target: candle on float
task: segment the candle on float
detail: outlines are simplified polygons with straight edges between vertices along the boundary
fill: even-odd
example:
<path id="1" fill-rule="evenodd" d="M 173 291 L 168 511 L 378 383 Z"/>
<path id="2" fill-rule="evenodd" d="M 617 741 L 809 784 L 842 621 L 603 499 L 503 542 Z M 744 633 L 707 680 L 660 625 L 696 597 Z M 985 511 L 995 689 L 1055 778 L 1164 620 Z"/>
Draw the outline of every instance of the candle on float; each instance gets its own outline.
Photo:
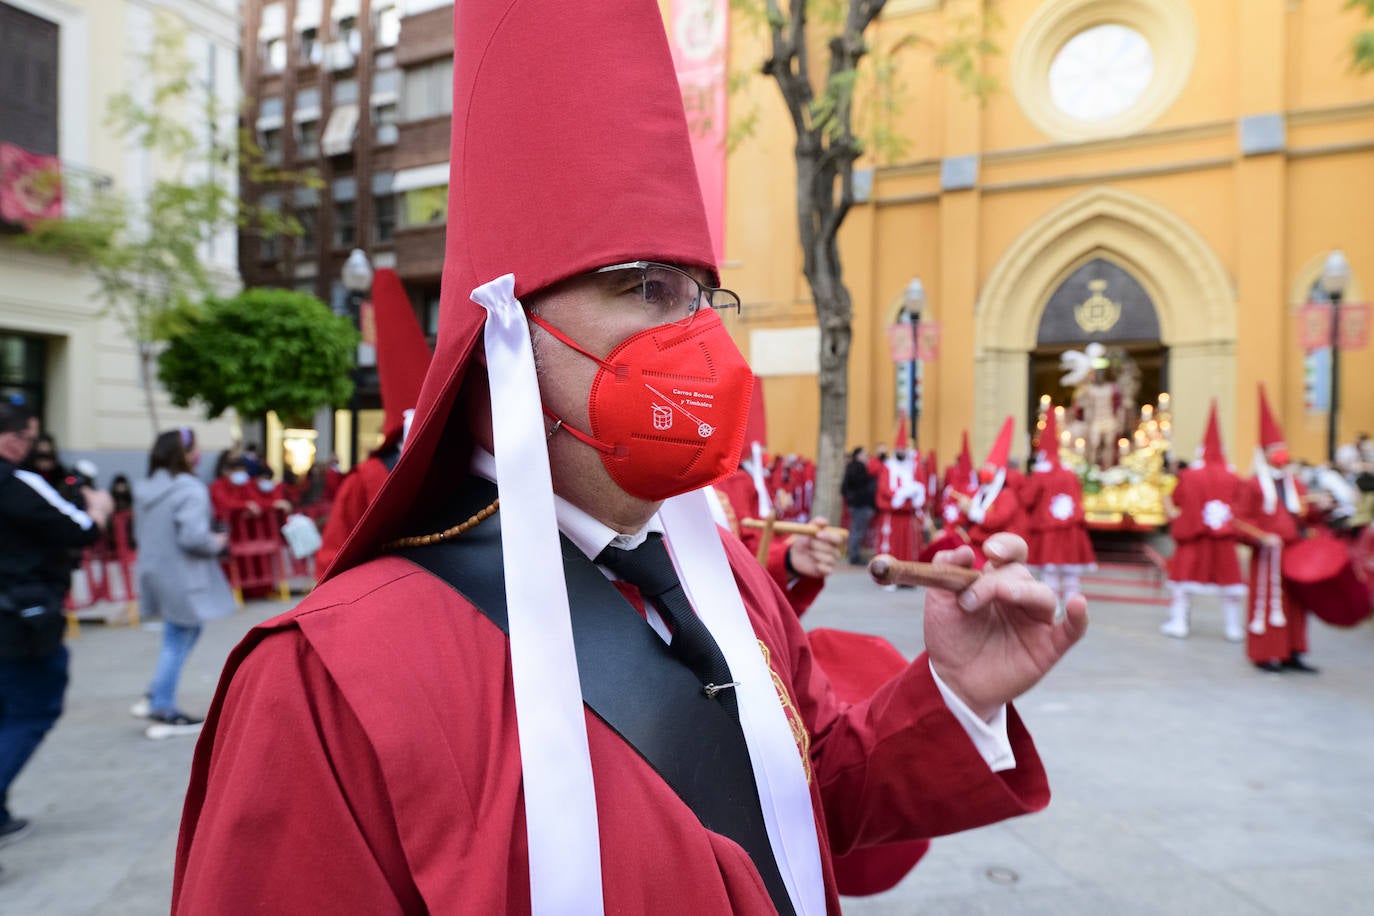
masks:
<path id="1" fill-rule="evenodd" d="M 1130 440 L 1125 437 L 1121 437 L 1118 442 L 1119 455 L 1124 456 L 1130 453 Z"/>

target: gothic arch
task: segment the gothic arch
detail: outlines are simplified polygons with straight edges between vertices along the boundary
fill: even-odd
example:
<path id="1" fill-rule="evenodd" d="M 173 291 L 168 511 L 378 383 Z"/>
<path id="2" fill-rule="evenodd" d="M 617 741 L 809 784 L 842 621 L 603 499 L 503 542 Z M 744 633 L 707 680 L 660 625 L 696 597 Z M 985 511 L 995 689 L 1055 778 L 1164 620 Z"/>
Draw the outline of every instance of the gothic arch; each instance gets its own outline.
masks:
<path id="1" fill-rule="evenodd" d="M 985 283 L 975 309 L 976 440 L 987 444 L 1002 419 L 997 413 L 1005 405 L 1027 403 L 1028 353 L 1035 347 L 1037 327 L 1046 302 L 1062 280 L 1090 258 L 1103 256 L 1131 272 L 1148 291 L 1158 311 L 1162 343 L 1170 349 L 1170 385 L 1177 391 L 1214 393 L 1222 405 L 1234 404 L 1236 317 L 1235 289 L 1223 265 L 1199 234 L 1173 213 L 1142 196 L 1101 185 L 1066 201 L 1028 227 L 1005 252 Z M 1201 434 L 1209 398 L 1175 398 L 1176 444 L 1187 455 Z"/>

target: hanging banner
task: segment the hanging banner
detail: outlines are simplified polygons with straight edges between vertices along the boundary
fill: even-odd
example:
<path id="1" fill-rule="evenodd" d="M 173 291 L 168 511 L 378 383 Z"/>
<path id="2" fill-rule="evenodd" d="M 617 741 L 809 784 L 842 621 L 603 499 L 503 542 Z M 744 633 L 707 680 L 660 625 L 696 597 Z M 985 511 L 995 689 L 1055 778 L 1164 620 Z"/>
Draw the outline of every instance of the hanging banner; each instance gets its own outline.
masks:
<path id="1" fill-rule="evenodd" d="M 897 323 L 889 326 L 887 333 L 891 357 L 894 363 L 907 363 L 916 359 L 916 336 L 914 332 L 914 326 L 910 323 Z"/>
<path id="2" fill-rule="evenodd" d="M 1340 347 L 1342 351 L 1355 351 L 1365 349 L 1368 344 L 1370 332 L 1371 312 L 1370 305 L 1366 303 L 1349 303 L 1341 305 L 1340 314 Z"/>
<path id="3" fill-rule="evenodd" d="M 56 157 L 34 153 L 13 144 L 0 143 L 0 221 L 29 228 L 35 221 L 60 218 L 62 211 L 62 187 L 60 161 Z"/>
<path id="4" fill-rule="evenodd" d="M 1331 304 L 1309 302 L 1298 310 L 1298 334 L 1301 347 L 1305 353 L 1330 347 L 1331 341 Z M 1340 307 L 1339 343 L 1342 351 L 1357 351 L 1367 347 L 1370 333 L 1371 311 L 1368 303 L 1343 303 Z"/>
<path id="5" fill-rule="evenodd" d="M 690 132 L 692 148 L 717 263 L 724 261 L 723 243 L 725 202 L 728 6 L 730 0 L 672 0 L 668 31 Z"/>
<path id="6" fill-rule="evenodd" d="M 917 358 L 921 362 L 938 360 L 941 331 L 941 326 L 939 322 L 923 321 L 918 325 L 916 342 Z"/>

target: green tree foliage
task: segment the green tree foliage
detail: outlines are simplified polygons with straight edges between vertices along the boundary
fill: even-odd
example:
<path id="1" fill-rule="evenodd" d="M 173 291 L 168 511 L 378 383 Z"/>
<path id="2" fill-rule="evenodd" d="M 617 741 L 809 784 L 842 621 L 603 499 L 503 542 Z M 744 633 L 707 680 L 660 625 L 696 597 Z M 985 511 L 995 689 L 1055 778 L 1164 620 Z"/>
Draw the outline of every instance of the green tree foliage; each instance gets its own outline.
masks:
<path id="1" fill-rule="evenodd" d="M 907 138 L 896 123 L 900 105 L 897 61 L 904 48 L 931 43 L 921 36 L 889 30 L 882 45 L 876 43 L 874 26 L 887 0 L 731 0 L 732 11 L 768 36 L 768 56 L 758 69 L 778 87 L 795 132 L 796 190 L 799 241 L 820 332 L 820 423 L 817 454 L 816 514 L 839 518 L 839 487 L 847 442 L 848 364 L 851 341 L 852 303 L 839 253 L 838 232 L 855 202 L 855 166 L 867 156 L 869 162 L 891 161 L 903 155 Z M 999 26 L 994 13 L 956 19 L 945 43 L 934 47 L 936 63 L 980 100 L 995 89 L 995 82 L 983 71 L 984 58 L 999 51 L 988 35 Z M 758 120 L 755 112 L 734 118 L 728 142 L 737 144 Z M 732 78 L 731 90 L 740 88 L 740 79 Z"/>
<path id="2" fill-rule="evenodd" d="M 107 313 L 117 320 L 137 350 L 146 405 L 154 430 L 159 430 L 152 371 L 159 344 L 168 335 L 167 319 L 189 304 L 239 283 L 237 276 L 216 275 L 205 259 L 211 241 L 229 230 L 246 229 L 266 235 L 300 232 L 294 221 L 243 203 L 231 179 L 237 166 L 253 181 L 319 184 L 317 179 L 273 169 L 263 164 L 261 152 L 246 134 L 231 127 L 235 113 L 224 111 L 210 88 L 198 82 L 185 51 L 185 34 L 172 16 L 159 14 L 150 51 L 141 59 L 147 75 L 146 99 L 126 90 L 111 97 L 106 125 L 128 145 L 148 150 L 157 175 L 146 197 L 139 199 L 64 179 L 64 216 L 36 224 L 16 242 L 33 250 L 59 255 L 94 276 Z"/>
<path id="3" fill-rule="evenodd" d="M 214 419 L 230 407 L 246 418 L 261 418 L 271 409 L 285 418 L 306 418 L 323 405 L 343 406 L 352 394 L 353 384 L 350 377 L 359 337 L 348 317 L 336 315 L 316 297 L 287 290 L 261 288 L 248 290 L 232 298 L 210 298 L 202 306 L 178 309 L 174 314 L 175 326 L 158 361 L 158 376 L 175 404 L 185 407 L 194 400 L 204 404 L 207 419 Z"/>
<path id="4" fill-rule="evenodd" d="M 1356 33 L 1351 42 L 1351 56 L 1353 69 L 1358 73 L 1364 74 L 1374 70 L 1374 28 L 1363 28 Z M 1347 0 L 1346 9 L 1356 9 L 1362 12 L 1366 19 L 1374 19 L 1374 0 Z"/>

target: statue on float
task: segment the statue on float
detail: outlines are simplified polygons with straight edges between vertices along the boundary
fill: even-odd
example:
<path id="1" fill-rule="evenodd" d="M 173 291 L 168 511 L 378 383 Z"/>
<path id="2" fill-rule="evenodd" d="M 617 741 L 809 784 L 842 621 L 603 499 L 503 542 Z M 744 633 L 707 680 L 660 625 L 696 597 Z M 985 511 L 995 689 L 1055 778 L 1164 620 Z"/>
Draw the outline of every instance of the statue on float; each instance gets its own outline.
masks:
<path id="1" fill-rule="evenodd" d="M 1116 465 L 1118 455 L 1117 443 L 1123 428 L 1120 411 L 1123 405 L 1121 387 L 1108 378 L 1106 372 L 1111 364 L 1101 343 L 1090 342 L 1082 352 L 1071 350 L 1061 355 L 1060 366 L 1067 372 L 1061 379 L 1061 384 L 1074 388 L 1072 427 L 1075 441 L 1082 439 L 1086 461 L 1103 469 Z"/>

